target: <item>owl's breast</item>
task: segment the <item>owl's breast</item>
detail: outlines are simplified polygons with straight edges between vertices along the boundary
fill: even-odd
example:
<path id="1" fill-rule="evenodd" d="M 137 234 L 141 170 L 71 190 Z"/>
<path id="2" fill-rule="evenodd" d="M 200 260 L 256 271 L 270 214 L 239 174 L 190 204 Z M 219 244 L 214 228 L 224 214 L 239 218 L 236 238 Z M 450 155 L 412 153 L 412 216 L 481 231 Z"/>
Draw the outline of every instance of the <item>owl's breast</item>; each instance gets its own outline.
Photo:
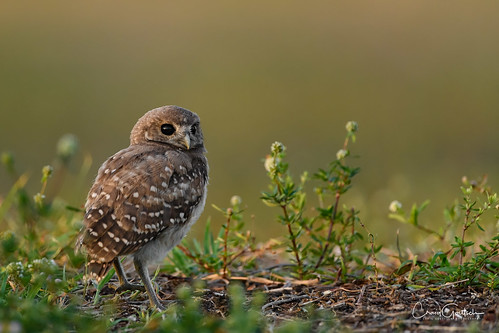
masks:
<path id="1" fill-rule="evenodd" d="M 206 186 L 205 184 L 203 193 L 200 199 L 196 204 L 192 206 L 191 212 L 185 223 L 172 223 L 169 227 L 162 231 L 158 237 L 144 246 L 134 254 L 134 257 L 147 263 L 162 261 L 169 251 L 174 247 L 178 245 L 188 232 L 194 223 L 198 220 L 204 209 L 207 195 Z"/>

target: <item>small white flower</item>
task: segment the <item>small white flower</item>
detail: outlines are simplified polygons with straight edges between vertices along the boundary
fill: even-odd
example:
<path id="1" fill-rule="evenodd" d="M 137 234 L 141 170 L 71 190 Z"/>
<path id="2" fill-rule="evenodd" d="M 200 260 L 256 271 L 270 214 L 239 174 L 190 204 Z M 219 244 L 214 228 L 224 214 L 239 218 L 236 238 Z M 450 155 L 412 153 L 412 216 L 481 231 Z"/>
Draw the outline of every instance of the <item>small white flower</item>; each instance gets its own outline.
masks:
<path id="1" fill-rule="evenodd" d="M 233 206 L 237 206 L 241 204 L 242 200 L 240 196 L 236 195 L 232 196 L 230 200 L 230 204 Z"/>
<path id="2" fill-rule="evenodd" d="M 42 193 L 37 193 L 33 198 L 36 203 L 40 205 L 44 204 L 43 203 L 44 198 L 45 200 L 45 195 L 41 194 Z"/>
<path id="3" fill-rule="evenodd" d="M 344 159 L 347 155 L 348 157 L 349 151 L 344 149 L 340 149 L 336 154 L 337 159 L 340 160 Z"/>
<path id="4" fill-rule="evenodd" d="M 42 168 L 42 173 L 44 176 L 45 177 L 50 177 L 52 175 L 53 171 L 54 170 L 52 166 L 48 165 L 47 165 Z"/>
<path id="5" fill-rule="evenodd" d="M 276 154 L 283 152 L 285 149 L 284 145 L 280 142 L 276 141 L 271 146 L 271 151 L 275 153 Z"/>
<path id="6" fill-rule="evenodd" d="M 389 211 L 395 213 L 402 208 L 402 204 L 399 201 L 395 200 L 391 202 L 389 206 Z"/>
<path id="7" fill-rule="evenodd" d="M 264 166 L 267 172 L 270 172 L 275 168 L 275 164 L 273 156 L 267 155 L 264 163 Z"/>
<path id="8" fill-rule="evenodd" d="M 358 123 L 354 121 L 348 121 L 346 125 L 346 129 L 348 132 L 352 132 L 352 133 L 357 131 L 358 129 Z"/>

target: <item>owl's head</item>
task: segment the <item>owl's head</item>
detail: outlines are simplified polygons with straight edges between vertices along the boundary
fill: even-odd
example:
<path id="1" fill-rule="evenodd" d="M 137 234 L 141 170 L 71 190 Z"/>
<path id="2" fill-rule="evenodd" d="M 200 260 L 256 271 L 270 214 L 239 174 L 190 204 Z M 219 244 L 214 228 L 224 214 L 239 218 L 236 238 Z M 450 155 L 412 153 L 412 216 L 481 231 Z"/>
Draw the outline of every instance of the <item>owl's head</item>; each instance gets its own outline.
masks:
<path id="1" fill-rule="evenodd" d="M 198 148 L 204 148 L 203 137 L 199 117 L 194 113 L 186 109 L 176 106 L 164 106 L 152 110 L 148 112 L 138 120 L 131 132 L 130 141 L 131 145 L 148 143 L 167 144 L 184 150 L 188 150 Z"/>

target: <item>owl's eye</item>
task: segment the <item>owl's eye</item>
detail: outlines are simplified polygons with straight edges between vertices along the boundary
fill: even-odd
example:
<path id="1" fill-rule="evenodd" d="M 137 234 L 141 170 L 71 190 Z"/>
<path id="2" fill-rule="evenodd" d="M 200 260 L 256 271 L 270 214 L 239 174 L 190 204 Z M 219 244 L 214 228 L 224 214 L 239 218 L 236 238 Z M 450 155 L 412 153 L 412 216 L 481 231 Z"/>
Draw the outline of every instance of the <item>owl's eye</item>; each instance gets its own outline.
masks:
<path id="1" fill-rule="evenodd" d="M 190 130 L 191 134 L 194 135 L 196 134 L 197 130 L 197 126 L 195 125 L 193 125 Z"/>
<path id="2" fill-rule="evenodd" d="M 172 125 L 167 123 L 162 125 L 161 126 L 161 132 L 166 135 L 168 136 L 172 135 L 175 131 L 175 127 Z"/>

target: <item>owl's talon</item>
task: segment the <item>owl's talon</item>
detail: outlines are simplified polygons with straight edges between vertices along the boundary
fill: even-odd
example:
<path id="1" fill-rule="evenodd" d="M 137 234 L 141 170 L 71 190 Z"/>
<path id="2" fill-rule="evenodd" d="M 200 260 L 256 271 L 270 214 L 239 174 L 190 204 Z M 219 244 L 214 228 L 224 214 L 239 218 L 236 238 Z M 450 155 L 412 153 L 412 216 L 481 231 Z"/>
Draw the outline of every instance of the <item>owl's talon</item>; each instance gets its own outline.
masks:
<path id="1" fill-rule="evenodd" d="M 166 306 L 165 308 L 162 304 L 158 303 L 157 304 L 153 304 L 151 305 L 155 306 L 158 311 L 164 311 L 166 310 Z"/>

